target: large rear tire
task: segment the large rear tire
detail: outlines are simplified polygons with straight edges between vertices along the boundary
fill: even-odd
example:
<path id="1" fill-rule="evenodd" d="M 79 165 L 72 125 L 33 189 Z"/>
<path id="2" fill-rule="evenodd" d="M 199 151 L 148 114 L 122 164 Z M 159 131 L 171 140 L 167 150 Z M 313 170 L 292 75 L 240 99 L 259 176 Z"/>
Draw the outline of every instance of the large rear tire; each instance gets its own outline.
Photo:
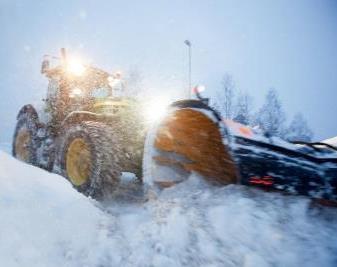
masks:
<path id="1" fill-rule="evenodd" d="M 81 124 L 73 125 L 66 128 L 60 138 L 59 153 L 59 159 L 62 175 L 66 177 L 77 190 L 88 196 L 95 198 L 101 198 L 111 193 L 116 187 L 119 182 L 121 171 L 121 150 L 118 138 L 111 128 L 103 123 L 93 122 L 82 122 Z"/>
<path id="2" fill-rule="evenodd" d="M 38 142 L 37 138 L 38 124 L 38 119 L 28 112 L 24 112 L 19 115 L 17 123 L 14 134 L 12 146 L 12 155 L 16 158 L 22 161 L 33 165 L 37 165 L 37 154 Z"/>

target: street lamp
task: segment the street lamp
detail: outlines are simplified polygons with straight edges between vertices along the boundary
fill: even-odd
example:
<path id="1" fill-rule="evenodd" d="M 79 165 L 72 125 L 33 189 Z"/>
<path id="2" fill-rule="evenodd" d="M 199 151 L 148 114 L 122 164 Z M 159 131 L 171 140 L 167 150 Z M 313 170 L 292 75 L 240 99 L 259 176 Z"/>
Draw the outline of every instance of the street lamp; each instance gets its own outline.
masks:
<path id="1" fill-rule="evenodd" d="M 191 82 L 191 51 L 192 45 L 190 41 L 189 40 L 185 40 L 184 42 L 188 47 L 189 63 L 189 83 L 188 94 L 188 98 L 191 98 L 191 91 L 192 87 Z"/>

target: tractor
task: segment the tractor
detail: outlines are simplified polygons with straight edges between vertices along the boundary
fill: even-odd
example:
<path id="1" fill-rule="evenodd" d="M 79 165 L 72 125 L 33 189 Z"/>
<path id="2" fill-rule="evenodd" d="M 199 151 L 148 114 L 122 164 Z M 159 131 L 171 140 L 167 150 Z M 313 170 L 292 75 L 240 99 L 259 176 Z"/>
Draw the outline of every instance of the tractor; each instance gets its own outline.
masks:
<path id="1" fill-rule="evenodd" d="M 19 111 L 13 141 L 13 155 L 20 160 L 66 177 L 78 191 L 95 198 L 100 198 L 110 194 L 120 185 L 121 173 L 129 172 L 135 174 L 135 182 L 158 191 L 184 181 L 193 173 L 199 174 L 210 183 L 216 185 L 240 184 L 289 193 L 305 195 L 315 199 L 336 203 L 337 199 L 337 148 L 325 143 L 291 143 L 233 121 L 223 119 L 219 113 L 208 104 L 208 100 L 202 97 L 198 88 L 194 89 L 196 98 L 176 101 L 167 106 L 158 102 L 160 109 L 152 109 L 152 115 L 162 115 L 149 125 L 143 117 L 144 102 L 123 95 L 125 85 L 119 73 L 111 74 L 95 67 L 76 63 L 61 49 L 60 64 L 52 68 L 48 57 L 42 63 L 42 72 L 49 80 L 48 90 L 44 108 L 38 112 L 32 105 L 26 105 Z"/>
<path id="2" fill-rule="evenodd" d="M 102 70 L 89 65 L 85 65 L 76 58 L 68 58 L 65 49 L 61 49 L 61 58 L 55 58 L 61 63 L 51 67 L 50 56 L 44 58 L 41 71 L 49 80 L 47 95 L 43 109 L 38 112 L 32 105 L 25 105 L 18 113 L 13 143 L 12 152 L 15 157 L 23 161 L 47 170 L 55 172 L 67 177 L 72 184 L 81 192 L 97 198 L 117 184 L 122 170 L 134 173 L 141 177 L 141 164 L 144 135 L 144 126 L 140 117 L 139 108 L 135 100 L 129 97 L 122 97 L 123 83 L 120 73 L 110 74 Z"/>

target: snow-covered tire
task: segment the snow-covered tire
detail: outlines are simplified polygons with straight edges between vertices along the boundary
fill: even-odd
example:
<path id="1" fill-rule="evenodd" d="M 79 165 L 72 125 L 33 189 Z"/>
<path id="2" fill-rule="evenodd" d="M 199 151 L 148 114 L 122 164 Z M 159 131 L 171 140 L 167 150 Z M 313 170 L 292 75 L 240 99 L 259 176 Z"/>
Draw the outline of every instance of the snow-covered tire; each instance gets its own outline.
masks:
<path id="1" fill-rule="evenodd" d="M 12 155 L 16 158 L 25 162 L 33 165 L 37 165 L 37 155 L 38 141 L 37 137 L 38 125 L 38 118 L 29 112 L 21 112 L 18 117 L 18 120 L 15 128 L 12 145 Z"/>
<path id="2" fill-rule="evenodd" d="M 95 122 L 82 122 L 82 123 L 66 127 L 60 137 L 59 142 L 59 146 L 58 159 L 60 164 L 61 174 L 69 180 L 77 190 L 88 196 L 95 198 L 101 198 L 113 192 L 119 182 L 121 173 L 121 152 L 122 150 L 117 135 L 113 132 L 112 128 L 103 123 Z M 69 153 L 72 153 L 70 147 L 76 140 L 80 140 L 85 144 L 90 156 L 90 164 L 88 177 L 83 184 L 74 183 L 75 180 L 69 174 L 69 168 L 71 161 Z M 80 158 L 74 160 L 77 160 L 80 166 L 82 163 Z M 87 151 L 82 152 L 77 156 L 81 157 L 81 153 L 87 153 Z M 67 156 L 69 160 L 67 162 Z"/>

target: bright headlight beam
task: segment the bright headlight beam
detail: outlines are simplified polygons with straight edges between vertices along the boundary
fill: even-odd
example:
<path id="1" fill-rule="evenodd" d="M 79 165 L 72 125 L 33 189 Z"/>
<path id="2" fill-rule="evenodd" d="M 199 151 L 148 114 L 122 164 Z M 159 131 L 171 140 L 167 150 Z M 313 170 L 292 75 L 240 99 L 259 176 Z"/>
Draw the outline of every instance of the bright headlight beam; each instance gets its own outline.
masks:
<path id="1" fill-rule="evenodd" d="M 82 62 L 77 58 L 70 58 L 67 63 L 67 70 L 68 72 L 77 76 L 79 76 L 83 75 L 86 69 Z"/>
<path id="2" fill-rule="evenodd" d="M 158 121 L 164 117 L 167 111 L 170 101 L 167 99 L 161 98 L 157 98 L 147 104 L 144 108 L 145 118 L 147 122 L 152 123 Z"/>

